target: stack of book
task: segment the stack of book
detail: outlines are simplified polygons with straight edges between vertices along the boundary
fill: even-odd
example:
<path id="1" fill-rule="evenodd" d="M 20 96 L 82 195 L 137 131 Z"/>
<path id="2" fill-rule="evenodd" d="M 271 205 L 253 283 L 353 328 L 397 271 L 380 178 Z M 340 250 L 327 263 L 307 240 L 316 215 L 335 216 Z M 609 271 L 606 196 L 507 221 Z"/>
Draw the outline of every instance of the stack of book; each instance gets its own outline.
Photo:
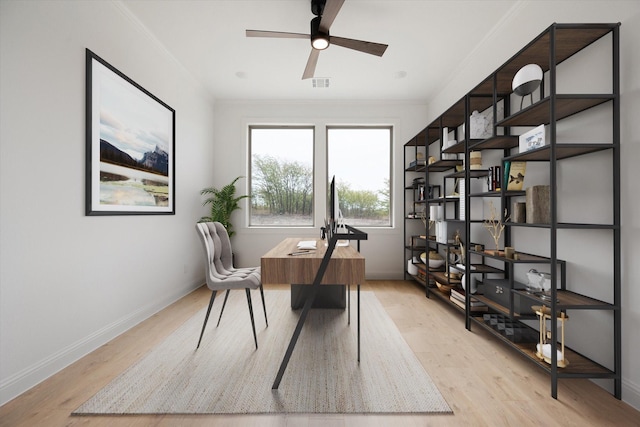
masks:
<path id="1" fill-rule="evenodd" d="M 450 298 L 451 302 L 464 309 L 465 309 L 465 291 L 461 288 L 456 287 L 451 290 Z M 470 305 L 470 311 L 475 312 L 484 312 L 488 311 L 488 307 L 486 305 L 474 298 L 471 298 Z"/>
<path id="2" fill-rule="evenodd" d="M 426 269 L 427 269 L 426 265 L 421 263 L 422 264 L 416 264 L 418 271 L 417 277 L 421 280 L 426 282 L 427 280 L 427 276 Z"/>

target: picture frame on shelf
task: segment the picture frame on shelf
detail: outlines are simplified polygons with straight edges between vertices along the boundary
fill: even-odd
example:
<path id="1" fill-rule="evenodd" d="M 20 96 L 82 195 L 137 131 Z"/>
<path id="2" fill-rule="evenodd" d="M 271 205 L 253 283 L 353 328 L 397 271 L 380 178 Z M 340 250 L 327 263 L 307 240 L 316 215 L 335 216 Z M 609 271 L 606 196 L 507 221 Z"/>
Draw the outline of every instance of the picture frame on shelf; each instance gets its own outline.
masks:
<path id="1" fill-rule="evenodd" d="M 175 110 L 91 51 L 86 48 L 86 139 L 85 212 L 86 216 L 101 215 L 175 215 Z"/>
<path id="2" fill-rule="evenodd" d="M 426 193 L 425 188 L 426 188 L 424 184 L 422 184 L 418 186 L 418 199 L 419 201 L 423 201 L 426 200 Z"/>
<path id="3" fill-rule="evenodd" d="M 544 123 L 519 136 L 519 149 L 520 153 L 521 153 L 542 147 L 546 144 L 545 137 L 545 128 Z"/>

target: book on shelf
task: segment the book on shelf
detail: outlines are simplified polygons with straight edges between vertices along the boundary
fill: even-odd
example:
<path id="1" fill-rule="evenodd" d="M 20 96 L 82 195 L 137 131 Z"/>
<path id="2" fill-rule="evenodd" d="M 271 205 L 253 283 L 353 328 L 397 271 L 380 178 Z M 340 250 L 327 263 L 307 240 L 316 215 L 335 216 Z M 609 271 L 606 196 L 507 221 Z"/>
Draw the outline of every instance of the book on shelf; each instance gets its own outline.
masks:
<path id="1" fill-rule="evenodd" d="M 502 182 L 507 183 L 506 185 L 508 185 L 509 181 L 509 174 L 511 166 L 511 161 L 506 161 L 504 162 L 503 163 L 503 173 Z"/>
<path id="2" fill-rule="evenodd" d="M 495 184 L 493 179 L 494 173 L 494 167 L 492 166 L 488 168 L 488 189 L 486 189 L 490 192 L 495 190 L 494 185 Z"/>
<path id="3" fill-rule="evenodd" d="M 463 289 L 459 288 L 453 288 L 451 291 L 451 298 L 455 299 L 463 303 L 464 305 L 465 301 L 465 292 Z M 478 307 L 485 306 L 483 303 L 472 297 L 470 303 L 472 307 Z"/>
<path id="4" fill-rule="evenodd" d="M 526 166 L 526 162 L 511 162 L 509 170 L 505 179 L 507 179 L 507 191 L 522 191 L 525 176 Z"/>
<path id="5" fill-rule="evenodd" d="M 502 180 L 501 172 L 502 170 L 501 166 L 497 165 L 493 167 L 492 172 L 492 185 L 493 191 L 499 191 L 501 190 Z"/>
<path id="6" fill-rule="evenodd" d="M 488 311 L 488 307 L 486 305 L 474 306 L 473 305 L 470 307 L 470 311 L 475 312 L 483 312 Z M 465 309 L 465 302 L 463 301 L 458 300 L 457 298 L 453 297 L 453 293 L 450 297 L 450 301 L 459 307 L 463 309 Z"/>

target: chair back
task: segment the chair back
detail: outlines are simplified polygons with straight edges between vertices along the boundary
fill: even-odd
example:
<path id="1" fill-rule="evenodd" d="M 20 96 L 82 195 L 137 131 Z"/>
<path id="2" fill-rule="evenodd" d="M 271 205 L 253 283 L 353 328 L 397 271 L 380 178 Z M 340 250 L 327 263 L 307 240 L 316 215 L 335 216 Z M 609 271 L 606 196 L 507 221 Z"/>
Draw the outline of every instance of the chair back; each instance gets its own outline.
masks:
<path id="1" fill-rule="evenodd" d="M 253 269 L 234 269 L 232 261 L 232 250 L 228 233 L 222 224 L 218 222 L 205 222 L 196 224 L 196 229 L 204 248 L 206 271 L 206 278 L 207 284 L 210 289 L 221 289 L 234 287 L 247 287 L 254 288 L 260 285 L 260 275 L 259 270 Z"/>
<path id="2" fill-rule="evenodd" d="M 224 228 L 220 223 L 212 222 L 196 223 L 196 228 L 201 241 L 203 245 L 206 261 L 207 268 L 221 275 L 228 275 L 232 267 L 230 262 L 228 262 L 226 251 L 230 254 L 231 250 L 228 235 L 225 230 L 224 236 L 226 239 L 221 238 L 217 224 L 224 230 Z M 227 243 L 222 243 L 225 239 Z"/>

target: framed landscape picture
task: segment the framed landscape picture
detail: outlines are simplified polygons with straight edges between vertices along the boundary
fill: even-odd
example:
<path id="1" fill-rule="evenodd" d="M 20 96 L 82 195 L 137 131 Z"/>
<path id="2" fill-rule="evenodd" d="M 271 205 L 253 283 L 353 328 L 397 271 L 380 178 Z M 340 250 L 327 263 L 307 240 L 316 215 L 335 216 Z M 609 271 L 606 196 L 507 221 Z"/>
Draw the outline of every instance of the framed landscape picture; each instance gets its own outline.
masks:
<path id="1" fill-rule="evenodd" d="M 159 99 L 92 52 L 87 48 L 86 53 L 86 215 L 110 215 L 175 214 L 175 111 Z"/>

